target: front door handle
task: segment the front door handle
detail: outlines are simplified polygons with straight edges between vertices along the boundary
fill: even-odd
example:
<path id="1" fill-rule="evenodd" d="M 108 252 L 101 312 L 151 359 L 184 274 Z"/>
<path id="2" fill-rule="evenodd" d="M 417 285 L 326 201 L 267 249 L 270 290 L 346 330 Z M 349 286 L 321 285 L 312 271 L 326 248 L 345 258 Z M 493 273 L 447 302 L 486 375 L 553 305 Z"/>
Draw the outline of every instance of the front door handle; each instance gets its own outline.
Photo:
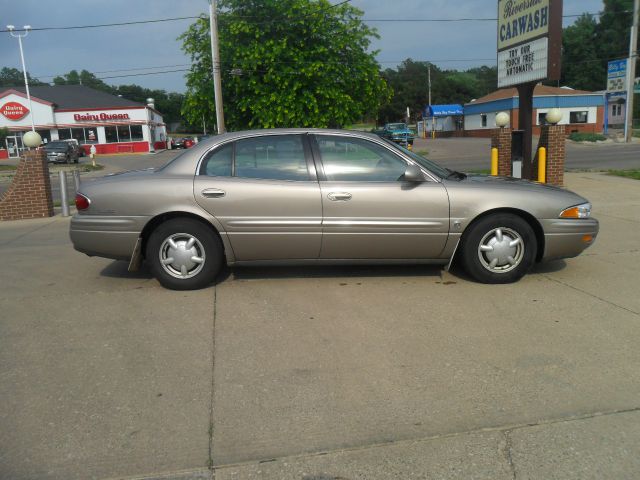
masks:
<path id="1" fill-rule="evenodd" d="M 347 201 L 351 199 L 353 195 L 347 192 L 331 192 L 326 196 L 330 199 L 328 200 L 337 201 Z"/>
<path id="2" fill-rule="evenodd" d="M 202 190 L 201 194 L 205 197 L 210 198 L 219 198 L 223 197 L 227 194 L 224 190 L 213 188 L 209 188 Z"/>

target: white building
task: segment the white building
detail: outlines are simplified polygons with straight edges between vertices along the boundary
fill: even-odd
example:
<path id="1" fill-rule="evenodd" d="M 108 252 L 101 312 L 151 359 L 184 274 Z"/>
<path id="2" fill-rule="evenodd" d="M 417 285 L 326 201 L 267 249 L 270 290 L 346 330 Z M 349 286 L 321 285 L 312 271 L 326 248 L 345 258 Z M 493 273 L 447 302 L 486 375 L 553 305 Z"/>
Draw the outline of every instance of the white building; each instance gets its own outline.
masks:
<path id="1" fill-rule="evenodd" d="M 24 87 L 11 87 L 0 91 L 0 128 L 7 127 L 10 133 L 4 145 L 0 145 L 0 158 L 17 157 L 23 149 L 22 135 L 31 129 L 33 119 L 36 130 L 41 136 L 44 142 L 75 138 L 86 152 L 95 144 L 98 154 L 116 153 L 152 152 L 166 147 L 166 128 L 161 115 L 152 105 L 145 105 L 80 85 L 63 85 L 59 86 L 30 86 L 31 102 L 34 111 L 30 111 Z"/>

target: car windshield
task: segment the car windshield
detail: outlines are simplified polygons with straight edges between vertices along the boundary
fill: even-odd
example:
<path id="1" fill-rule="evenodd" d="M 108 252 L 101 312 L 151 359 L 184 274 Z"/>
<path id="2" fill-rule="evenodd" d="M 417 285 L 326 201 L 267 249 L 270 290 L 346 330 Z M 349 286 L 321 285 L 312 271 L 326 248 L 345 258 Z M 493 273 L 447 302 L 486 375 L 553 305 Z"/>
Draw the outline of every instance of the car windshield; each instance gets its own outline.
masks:
<path id="1" fill-rule="evenodd" d="M 430 160 L 393 142 L 383 139 L 385 143 L 400 151 L 405 155 L 409 157 L 428 170 L 435 175 L 443 179 L 448 177 L 451 172 L 445 168 Z"/>
<path id="2" fill-rule="evenodd" d="M 65 150 L 67 149 L 69 144 L 67 142 L 59 141 L 53 141 L 55 142 L 50 142 L 44 146 L 45 150 Z"/>
<path id="3" fill-rule="evenodd" d="M 388 124 L 388 127 L 386 127 L 390 130 L 402 130 L 406 129 L 406 124 L 402 123 L 394 123 L 392 124 Z"/>

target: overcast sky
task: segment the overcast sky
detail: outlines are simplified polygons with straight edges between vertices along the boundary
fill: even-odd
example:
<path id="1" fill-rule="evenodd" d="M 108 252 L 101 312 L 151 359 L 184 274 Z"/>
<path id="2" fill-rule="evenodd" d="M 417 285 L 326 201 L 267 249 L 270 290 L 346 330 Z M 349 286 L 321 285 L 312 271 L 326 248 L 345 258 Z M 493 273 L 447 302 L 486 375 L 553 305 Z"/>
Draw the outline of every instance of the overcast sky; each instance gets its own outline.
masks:
<path id="1" fill-rule="evenodd" d="M 381 38 L 373 42 L 373 48 L 380 51 L 377 57 L 383 68 L 394 67 L 403 59 L 429 60 L 443 68 L 462 69 L 480 65 L 496 65 L 496 24 L 492 22 L 429 23 L 423 22 L 375 22 L 381 19 L 488 18 L 497 16 L 497 0 L 352 0 L 352 4 L 364 11 L 364 19 L 377 28 Z M 28 72 L 41 80 L 50 82 L 55 75 L 66 73 L 72 69 L 92 71 L 100 77 L 150 72 L 155 70 L 113 71 L 165 66 L 159 70 L 188 68 L 189 59 L 184 55 L 176 38 L 185 31 L 191 21 L 182 20 L 154 24 L 62 31 L 33 32 L 23 41 Z M 0 0 L 0 27 L 10 24 L 17 26 L 30 25 L 34 27 L 68 26 L 109 23 L 199 15 L 208 11 L 207 0 L 35 0 Z M 161 88 L 173 91 L 185 91 L 184 72 L 104 79 L 108 84 L 137 84 L 151 88 Z M 20 68 L 18 42 L 6 33 L 0 33 L 0 66 Z M 602 0 L 564 0 L 564 15 L 571 15 L 602 10 Z M 566 25 L 575 19 L 565 19 Z"/>

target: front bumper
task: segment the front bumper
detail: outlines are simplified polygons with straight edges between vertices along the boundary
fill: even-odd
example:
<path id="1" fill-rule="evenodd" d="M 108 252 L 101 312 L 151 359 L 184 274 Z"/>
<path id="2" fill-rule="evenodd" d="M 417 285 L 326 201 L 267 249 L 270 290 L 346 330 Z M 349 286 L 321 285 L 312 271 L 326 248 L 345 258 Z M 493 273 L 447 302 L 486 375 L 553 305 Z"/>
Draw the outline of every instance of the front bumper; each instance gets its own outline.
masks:
<path id="1" fill-rule="evenodd" d="M 547 261 L 564 258 L 571 258 L 577 256 L 594 243 L 599 231 L 599 223 L 596 219 L 591 218 L 587 219 L 555 219 L 541 220 L 541 224 L 543 228 L 545 240 L 545 246 L 542 260 Z"/>
<path id="2" fill-rule="evenodd" d="M 123 217 L 88 215 L 75 214 L 71 219 L 70 236 L 74 249 L 90 256 L 97 256 L 121 260 L 129 260 L 133 252 L 137 241 L 149 217 L 136 216 L 132 217 Z"/>

